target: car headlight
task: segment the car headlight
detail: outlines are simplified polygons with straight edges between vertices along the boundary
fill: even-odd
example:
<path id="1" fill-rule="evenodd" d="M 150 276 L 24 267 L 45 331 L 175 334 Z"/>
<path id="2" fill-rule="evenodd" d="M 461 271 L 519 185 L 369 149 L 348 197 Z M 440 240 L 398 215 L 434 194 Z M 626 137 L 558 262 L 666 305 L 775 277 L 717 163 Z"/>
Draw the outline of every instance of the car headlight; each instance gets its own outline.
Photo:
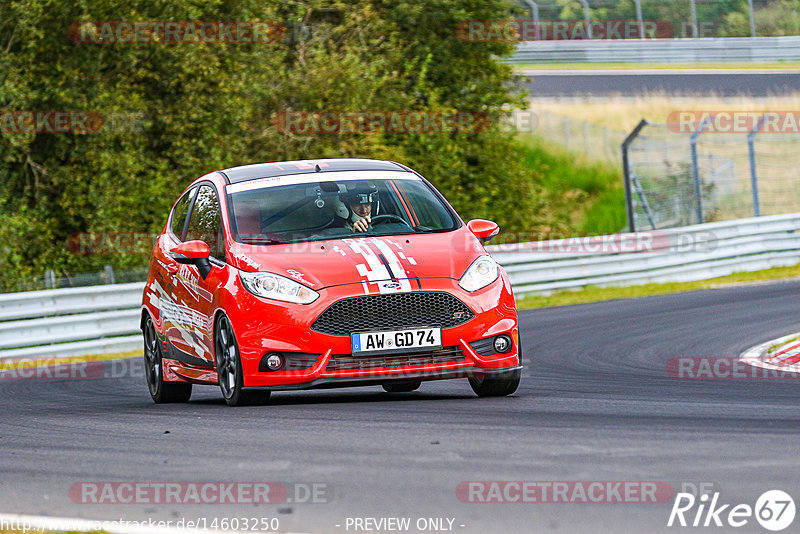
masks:
<path id="1" fill-rule="evenodd" d="M 243 285 L 246 289 L 255 295 L 265 298 L 302 304 L 308 304 L 316 300 L 320 296 L 317 292 L 291 279 L 278 275 L 270 273 L 254 273 L 243 271 L 239 271 L 239 275 Z"/>
<path id="2" fill-rule="evenodd" d="M 474 261 L 461 278 L 459 282 L 460 287 L 470 292 L 473 292 L 486 286 L 495 281 L 499 275 L 499 269 L 498 265 L 494 259 L 487 255 L 480 257 Z"/>

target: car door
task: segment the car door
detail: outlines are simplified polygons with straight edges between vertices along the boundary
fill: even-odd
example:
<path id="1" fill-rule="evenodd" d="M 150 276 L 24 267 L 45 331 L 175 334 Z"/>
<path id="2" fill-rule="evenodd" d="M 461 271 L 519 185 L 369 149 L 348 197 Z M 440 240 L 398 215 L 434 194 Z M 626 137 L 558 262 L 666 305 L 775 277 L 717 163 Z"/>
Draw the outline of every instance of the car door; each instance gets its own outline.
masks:
<path id="1" fill-rule="evenodd" d="M 203 361 L 207 365 L 213 365 L 214 358 L 213 337 L 213 312 L 214 294 L 223 283 L 227 274 L 226 250 L 219 199 L 215 188 L 211 183 L 200 184 L 189 215 L 184 241 L 200 240 L 208 244 L 211 251 L 212 270 L 204 280 L 195 265 L 181 265 L 175 276 L 189 308 L 191 329 L 195 342 L 188 347 L 190 357 Z"/>
<path id="2" fill-rule="evenodd" d="M 191 353 L 191 345 L 196 344 L 192 323 L 193 310 L 185 286 L 180 280 L 180 271 L 181 265 L 174 261 L 170 254 L 171 250 L 181 243 L 185 237 L 188 224 L 190 211 L 198 191 L 196 186 L 186 191 L 176 203 L 172 211 L 164 233 L 158 238 L 154 252 L 156 273 L 153 288 L 157 306 L 167 340 L 168 357 L 189 363 L 183 356 Z"/>

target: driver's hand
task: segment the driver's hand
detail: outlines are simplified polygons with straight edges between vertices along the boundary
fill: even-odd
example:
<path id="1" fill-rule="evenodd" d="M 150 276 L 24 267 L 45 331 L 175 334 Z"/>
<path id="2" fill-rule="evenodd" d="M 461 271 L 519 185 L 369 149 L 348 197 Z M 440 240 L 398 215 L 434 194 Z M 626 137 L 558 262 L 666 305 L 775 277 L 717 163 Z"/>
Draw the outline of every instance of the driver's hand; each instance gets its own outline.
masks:
<path id="1" fill-rule="evenodd" d="M 353 222 L 353 227 L 354 231 L 361 232 L 366 232 L 371 222 L 371 218 L 368 214 L 366 217 L 360 219 L 354 223 Z"/>

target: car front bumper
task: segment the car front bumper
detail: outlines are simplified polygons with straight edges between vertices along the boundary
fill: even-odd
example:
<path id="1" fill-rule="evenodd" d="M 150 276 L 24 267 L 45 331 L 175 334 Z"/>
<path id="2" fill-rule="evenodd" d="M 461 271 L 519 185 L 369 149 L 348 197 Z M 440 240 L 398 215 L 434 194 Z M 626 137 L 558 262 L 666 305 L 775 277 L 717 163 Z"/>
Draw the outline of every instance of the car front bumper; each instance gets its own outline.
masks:
<path id="1" fill-rule="evenodd" d="M 375 364 L 376 355 L 351 356 L 350 336 L 325 334 L 312 330 L 311 326 L 319 315 L 337 300 L 354 297 L 352 286 L 340 286 L 322 290 L 320 300 L 303 315 L 290 310 L 304 309 L 297 306 L 279 308 L 254 297 L 245 319 L 233 324 L 239 346 L 245 386 L 278 389 L 298 389 L 377 384 L 394 380 L 435 380 L 466 377 L 488 373 L 512 371 L 520 368 L 518 322 L 514 298 L 504 271 L 499 278 L 487 287 L 473 293 L 465 292 L 453 279 L 421 279 L 420 291 L 445 292 L 456 297 L 474 312 L 474 317 L 460 325 L 442 330 L 442 352 L 448 352 L 449 358 L 437 358 L 437 351 L 390 355 L 386 365 Z M 299 353 L 316 355 L 316 360 L 302 370 L 266 371 L 260 364 L 265 355 L 273 352 L 287 354 Z M 514 341 L 510 352 L 488 355 L 479 353 L 470 343 L 506 333 Z M 341 360 L 350 364 L 346 370 L 333 363 Z M 355 358 L 362 360 L 365 366 L 353 365 Z"/>

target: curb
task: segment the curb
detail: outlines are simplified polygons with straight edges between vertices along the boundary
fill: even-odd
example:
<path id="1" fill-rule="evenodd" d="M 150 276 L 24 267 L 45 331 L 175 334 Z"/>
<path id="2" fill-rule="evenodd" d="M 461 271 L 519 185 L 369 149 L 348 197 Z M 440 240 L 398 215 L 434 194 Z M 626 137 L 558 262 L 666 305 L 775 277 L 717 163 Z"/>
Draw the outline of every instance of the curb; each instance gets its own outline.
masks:
<path id="1" fill-rule="evenodd" d="M 740 356 L 740 361 L 752 366 L 766 369 L 786 371 L 800 372 L 800 362 L 787 364 L 782 362 L 787 358 L 776 359 L 768 353 L 769 347 L 778 344 L 782 345 L 773 353 L 777 355 L 788 349 L 795 348 L 798 344 L 796 341 L 791 344 L 786 343 L 789 340 L 800 336 L 800 332 L 796 332 L 788 335 L 765 342 L 744 351 Z M 790 353 L 790 356 L 798 355 L 798 351 Z"/>

